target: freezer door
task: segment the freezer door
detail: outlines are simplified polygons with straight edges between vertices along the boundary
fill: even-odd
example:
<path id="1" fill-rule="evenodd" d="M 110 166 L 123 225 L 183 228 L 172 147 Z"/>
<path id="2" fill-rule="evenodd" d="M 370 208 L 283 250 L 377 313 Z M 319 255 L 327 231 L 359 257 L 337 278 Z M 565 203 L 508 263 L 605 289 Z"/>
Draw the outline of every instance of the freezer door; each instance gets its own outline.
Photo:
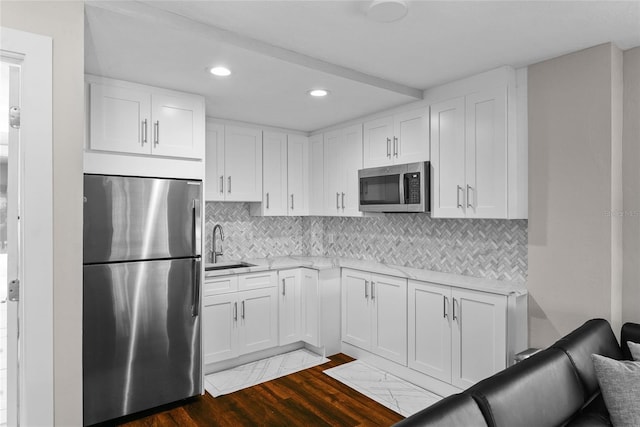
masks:
<path id="1" fill-rule="evenodd" d="M 98 175 L 84 175 L 84 264 L 119 261 L 185 257 L 198 255 L 200 251 L 200 216 L 201 182 L 196 181 Z"/>
<path id="2" fill-rule="evenodd" d="M 200 269 L 200 259 L 171 260 L 92 265 L 84 266 L 83 349 L 84 424 L 89 425 L 201 394 L 202 386 L 200 323 L 198 312 L 200 297 L 196 277 Z"/>

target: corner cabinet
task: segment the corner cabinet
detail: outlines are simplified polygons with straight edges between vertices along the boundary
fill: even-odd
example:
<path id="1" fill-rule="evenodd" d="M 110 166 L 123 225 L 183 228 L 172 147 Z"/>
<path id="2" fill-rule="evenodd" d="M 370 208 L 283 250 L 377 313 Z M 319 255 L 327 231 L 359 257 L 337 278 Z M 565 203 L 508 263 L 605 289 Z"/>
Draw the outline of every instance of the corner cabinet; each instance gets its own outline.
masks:
<path id="1" fill-rule="evenodd" d="M 430 105 L 431 162 L 432 172 L 432 217 L 445 218 L 526 218 L 526 180 L 518 170 L 526 167 L 526 142 L 516 134 L 515 93 L 515 71 L 511 69 L 499 69 L 500 73 L 493 72 L 497 77 L 474 84 L 467 83 L 451 84 L 438 96 L 446 98 Z M 458 95 L 446 99 L 447 92 Z"/>
<path id="2" fill-rule="evenodd" d="M 242 201 L 249 202 L 262 200 L 262 158 L 263 152 L 262 133 L 260 129 L 218 124 L 213 122 L 208 122 L 206 131 L 205 192 L 205 200 L 210 201 Z"/>
<path id="3" fill-rule="evenodd" d="M 429 113 L 427 108 L 420 108 L 365 122 L 363 128 L 363 162 L 365 168 L 423 161 L 429 160 Z"/>
<path id="4" fill-rule="evenodd" d="M 335 216 L 363 216 L 359 209 L 359 199 L 358 170 L 362 168 L 362 124 L 324 133 L 324 156 L 323 160 L 324 190 L 324 210 L 326 215 Z"/>
<path id="5" fill-rule="evenodd" d="M 407 293 L 407 280 L 389 276 L 372 274 L 354 270 L 342 269 L 342 340 L 346 342 L 403 365 L 407 364 L 407 313 L 406 309 Z"/>

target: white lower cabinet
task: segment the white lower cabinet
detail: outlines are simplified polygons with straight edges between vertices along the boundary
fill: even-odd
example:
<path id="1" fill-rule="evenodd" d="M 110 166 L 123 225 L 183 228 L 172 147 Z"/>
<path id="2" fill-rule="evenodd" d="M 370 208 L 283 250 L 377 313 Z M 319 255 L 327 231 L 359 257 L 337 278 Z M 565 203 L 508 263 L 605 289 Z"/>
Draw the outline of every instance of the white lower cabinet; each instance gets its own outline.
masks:
<path id="1" fill-rule="evenodd" d="M 278 346 L 278 325 L 277 272 L 267 272 L 265 273 L 254 273 L 207 280 L 203 288 L 203 299 L 202 322 L 204 363 L 209 364 L 257 351 Z M 224 293 L 219 293 L 221 288 Z"/>
<path id="2" fill-rule="evenodd" d="M 407 280 L 390 276 L 373 274 L 356 270 L 342 269 L 342 341 L 372 352 L 402 365 L 407 365 Z"/>
<path id="3" fill-rule="evenodd" d="M 408 280 L 408 363 L 409 367 L 462 389 L 468 388 L 477 382 L 507 367 L 507 296 L 457 288 L 419 281 Z"/>
<path id="4" fill-rule="evenodd" d="M 279 288 L 278 292 L 279 308 L 279 345 L 284 345 L 300 341 L 302 332 L 301 331 L 302 322 L 301 317 L 302 306 L 301 291 L 301 269 L 295 269 L 293 270 L 285 270 L 278 273 Z"/>

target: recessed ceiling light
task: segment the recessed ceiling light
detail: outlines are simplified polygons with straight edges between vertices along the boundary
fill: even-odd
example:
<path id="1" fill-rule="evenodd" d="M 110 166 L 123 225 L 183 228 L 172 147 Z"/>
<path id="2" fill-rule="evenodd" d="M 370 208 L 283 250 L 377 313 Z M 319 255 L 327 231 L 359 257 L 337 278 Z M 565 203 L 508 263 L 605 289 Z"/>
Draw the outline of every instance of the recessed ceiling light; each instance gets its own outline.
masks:
<path id="1" fill-rule="evenodd" d="M 313 89 L 308 92 L 309 94 L 310 95 L 314 97 L 323 97 L 328 95 L 329 93 L 329 91 L 324 89 Z"/>
<path id="2" fill-rule="evenodd" d="M 231 72 L 228 68 L 220 66 L 216 66 L 209 69 L 210 73 L 216 76 L 223 77 L 230 76 Z"/>
<path id="3" fill-rule="evenodd" d="M 373 21 L 384 23 L 388 23 L 397 21 L 403 18 L 408 13 L 408 6 L 405 0 L 373 0 L 369 6 L 367 14 Z"/>

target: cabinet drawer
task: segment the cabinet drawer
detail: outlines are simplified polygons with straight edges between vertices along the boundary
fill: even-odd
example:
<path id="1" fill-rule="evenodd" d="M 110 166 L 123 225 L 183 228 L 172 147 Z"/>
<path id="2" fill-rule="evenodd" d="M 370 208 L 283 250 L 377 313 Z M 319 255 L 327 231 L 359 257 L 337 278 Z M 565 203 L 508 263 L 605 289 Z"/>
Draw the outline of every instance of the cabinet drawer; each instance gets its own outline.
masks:
<path id="1" fill-rule="evenodd" d="M 227 276 L 210 278 L 206 278 L 204 283 L 203 290 L 203 297 L 225 293 L 238 291 L 238 276 L 232 275 L 234 276 Z"/>
<path id="2" fill-rule="evenodd" d="M 242 291 L 247 290 L 257 289 L 264 288 L 273 287 L 277 286 L 277 271 L 266 271 L 264 272 L 254 273 L 239 275 L 238 278 L 238 290 Z"/>

